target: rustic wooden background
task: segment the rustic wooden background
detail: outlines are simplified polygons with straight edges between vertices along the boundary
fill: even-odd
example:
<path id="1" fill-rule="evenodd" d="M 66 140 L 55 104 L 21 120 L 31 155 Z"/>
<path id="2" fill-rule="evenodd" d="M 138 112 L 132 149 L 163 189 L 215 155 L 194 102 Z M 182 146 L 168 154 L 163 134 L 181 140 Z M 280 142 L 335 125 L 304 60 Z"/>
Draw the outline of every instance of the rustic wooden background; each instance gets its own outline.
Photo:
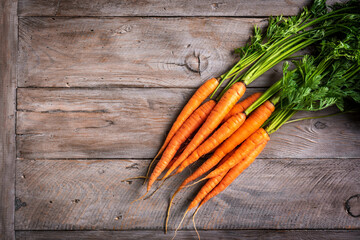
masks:
<path id="1" fill-rule="evenodd" d="M 1 97 L 1 162 L 0 239 L 18 239 L 101 239 L 105 238 L 128 239 L 143 237 L 147 239 L 169 239 L 196 189 L 186 191 L 176 199 L 170 222 L 170 235 L 163 235 L 162 231 L 167 204 L 175 185 L 190 173 L 191 169 L 170 181 L 151 199 L 130 204 L 132 200 L 146 191 L 139 181 L 120 182 L 121 179 L 144 174 L 149 161 L 155 154 L 172 122 L 188 98 L 204 80 L 221 74 L 238 59 L 231 51 L 247 42 L 254 24 L 265 27 L 267 15 L 294 15 L 311 1 L 278 0 L 170 1 L 149 0 L 127 1 L 104 0 L 100 1 L 38 0 L 3 0 L 1 7 Z M 286 125 L 276 133 L 260 157 L 224 192 L 210 201 L 197 215 L 197 226 L 203 239 L 291 239 L 300 237 L 306 239 L 360 239 L 360 158 L 360 114 L 348 114 L 324 119 L 310 120 Z M 263 90 L 281 76 L 281 65 L 264 75 L 251 85 L 247 94 Z M 189 217 L 179 233 L 178 239 L 197 239 Z M 319 114 L 333 113 L 333 108 Z M 306 113 L 296 117 L 315 115 Z"/>

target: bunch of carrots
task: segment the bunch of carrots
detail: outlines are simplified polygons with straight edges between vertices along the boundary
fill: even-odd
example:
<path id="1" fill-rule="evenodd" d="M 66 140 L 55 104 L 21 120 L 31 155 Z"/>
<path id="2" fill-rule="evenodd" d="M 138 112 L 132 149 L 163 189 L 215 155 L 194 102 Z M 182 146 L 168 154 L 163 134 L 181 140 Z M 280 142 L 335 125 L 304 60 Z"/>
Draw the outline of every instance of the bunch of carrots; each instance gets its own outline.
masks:
<path id="1" fill-rule="evenodd" d="M 315 0 L 310 10 L 306 9 L 297 16 L 286 18 L 281 17 L 271 18 L 265 32 L 255 27 L 254 35 L 249 44 L 237 50 L 242 58 L 228 72 L 218 78 L 212 78 L 199 87 L 182 110 L 173 124 L 162 146 L 149 166 L 145 180 L 147 184 L 147 191 L 139 200 L 148 194 L 156 180 L 164 181 L 172 176 L 181 172 L 207 154 L 212 153 L 211 157 L 204 161 L 196 171 L 183 181 L 171 198 L 167 213 L 166 230 L 172 202 L 177 193 L 186 187 L 207 180 L 187 209 L 182 220 L 191 209 L 197 207 L 193 217 L 201 206 L 228 187 L 257 157 L 265 147 L 270 139 L 269 135 L 273 133 L 289 120 L 297 111 L 317 111 L 336 104 L 343 111 L 347 101 L 360 102 L 360 30 L 360 8 L 358 0 L 339 5 L 335 5 L 330 12 L 323 0 Z M 284 64 L 283 77 L 264 93 L 256 93 L 239 102 L 246 90 L 246 86 L 272 67 L 291 56 L 298 51 L 310 45 L 316 46 L 317 52 L 312 56 L 300 56 L 298 60 L 293 62 L 294 69 L 289 70 L 289 63 Z M 225 81 L 229 81 L 216 100 L 212 100 L 219 88 Z M 153 169 L 153 164 L 160 155 L 161 157 Z M 199 182 L 191 183 L 199 178 Z"/>

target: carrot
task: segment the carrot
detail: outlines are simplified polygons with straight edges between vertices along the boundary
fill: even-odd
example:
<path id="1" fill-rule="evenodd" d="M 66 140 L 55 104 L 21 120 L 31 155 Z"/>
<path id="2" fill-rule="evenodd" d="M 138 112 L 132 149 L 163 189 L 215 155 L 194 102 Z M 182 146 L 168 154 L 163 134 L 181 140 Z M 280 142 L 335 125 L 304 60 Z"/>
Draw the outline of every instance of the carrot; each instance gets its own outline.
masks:
<path id="1" fill-rule="evenodd" d="M 177 194 L 181 189 L 177 189 L 177 190 L 172 196 L 170 200 L 167 212 L 165 226 L 165 233 L 167 232 L 168 220 L 169 220 L 170 212 L 173 200 Z M 217 183 L 221 181 L 222 178 L 223 177 L 225 176 L 225 172 L 222 176 L 222 177 L 220 175 L 207 181 L 207 182 L 200 191 L 204 188 L 206 189 L 205 185 L 211 185 L 214 187 L 215 187 Z M 221 164 L 227 160 L 235 151 L 234 149 L 233 151 L 229 153 L 221 160 L 219 164 Z"/>
<path id="2" fill-rule="evenodd" d="M 165 178 L 171 173 L 206 139 L 216 128 L 221 122 L 225 116 L 232 108 L 241 97 L 244 93 L 246 88 L 243 82 L 238 82 L 231 87 L 223 96 L 216 105 L 206 120 L 184 151 L 177 160 L 167 172 L 164 177 Z"/>
<path id="3" fill-rule="evenodd" d="M 219 175 L 208 180 L 200 190 L 193 200 L 190 204 L 188 208 L 189 210 L 196 206 L 210 191 L 216 187 L 218 183 L 222 181 L 226 174 L 226 172 L 224 172 L 220 174 Z M 219 163 L 219 165 L 220 165 L 226 161 L 234 154 L 235 150 L 234 148 L 234 150 L 227 154 Z"/>
<path id="4" fill-rule="evenodd" d="M 165 225 L 165 234 L 167 233 L 168 221 L 170 215 L 170 211 L 172 204 L 172 202 L 175 196 L 181 189 L 178 189 L 173 195 L 170 201 L 167 213 Z M 175 231 L 175 233 L 172 239 L 173 240 L 176 236 L 176 234 L 180 227 L 187 214 L 191 209 L 189 207 L 185 212 L 182 219 L 181 220 L 178 226 Z M 226 161 L 233 153 L 234 152 L 230 152 L 223 160 L 221 160 L 219 164 L 220 164 Z M 209 186 L 214 184 L 215 182 L 215 181 L 213 182 L 212 183 L 211 178 L 204 186 L 202 189 L 207 185 Z M 223 176 L 224 178 L 225 174 L 224 173 L 222 177 L 217 177 L 216 176 L 216 181 L 222 181 L 221 180 Z M 199 236 L 197 229 L 196 231 L 199 238 Z M 195 228 L 196 230 L 195 222 L 194 223 Z M 215 184 L 214 186 L 216 186 Z"/>
<path id="5" fill-rule="evenodd" d="M 245 140 L 259 128 L 269 117 L 275 108 L 273 104 L 269 101 L 267 101 L 264 103 L 253 112 L 250 115 L 238 130 L 234 133 L 218 147 L 212 156 L 206 161 L 191 175 L 186 179 L 182 183 L 179 188 L 184 188 L 187 184 L 201 176 L 212 168 L 228 153 L 234 149 L 234 148 Z"/>
<path id="6" fill-rule="evenodd" d="M 265 141 L 258 146 L 246 157 L 239 163 L 230 170 L 228 172 L 224 172 L 217 176 L 208 180 L 206 184 L 210 181 L 214 181 L 221 178 L 220 183 L 217 184 L 216 187 L 211 187 L 214 185 L 209 185 L 202 195 L 203 196 L 199 196 L 202 190 L 205 186 L 202 188 L 198 194 L 190 204 L 187 211 L 193 208 L 198 205 L 194 213 L 192 219 L 195 230 L 199 240 L 200 236 L 196 228 L 195 220 L 195 216 L 201 206 L 213 197 L 217 195 L 224 190 L 244 171 L 256 158 L 262 151 L 265 147 L 268 141 Z M 199 205 L 198 204 L 201 201 Z M 221 164 L 222 160 L 220 163 Z M 206 192 L 206 197 L 205 195 Z"/>
<path id="7" fill-rule="evenodd" d="M 178 155 L 174 157 L 168 164 L 165 169 L 170 169 L 170 168 L 177 159 L 179 156 Z"/>
<path id="8" fill-rule="evenodd" d="M 225 117 L 224 116 L 223 122 L 227 121 L 230 117 L 238 113 L 242 113 L 243 112 L 253 103 L 263 94 L 260 92 L 258 92 L 251 95 L 239 103 L 236 104 Z"/>
<path id="9" fill-rule="evenodd" d="M 202 105 L 196 110 L 191 115 L 183 124 L 171 140 L 165 150 L 161 158 L 154 169 L 150 176 L 147 188 L 148 192 L 156 179 L 163 171 L 169 163 L 179 149 L 182 143 L 184 143 L 196 129 L 200 127 L 201 125 L 206 119 L 216 104 L 215 100 L 210 100 Z"/>
<path id="10" fill-rule="evenodd" d="M 189 165 L 198 160 L 199 158 L 207 153 L 211 152 L 213 150 L 225 140 L 229 137 L 244 123 L 245 119 L 246 118 L 244 113 L 238 113 L 233 116 L 229 118 L 226 122 L 222 124 L 220 128 L 210 137 L 204 142 L 194 151 L 191 154 L 187 159 L 182 162 L 176 173 L 179 173 Z"/>
<path id="11" fill-rule="evenodd" d="M 219 83 L 218 79 L 214 78 L 212 78 L 204 83 L 204 84 L 200 86 L 184 107 L 173 124 L 162 146 L 150 164 L 147 171 L 146 178 L 148 175 L 150 170 L 153 163 L 159 155 L 163 152 L 170 141 L 175 134 L 182 125 L 186 120 L 200 105 L 217 87 Z"/>
<path id="12" fill-rule="evenodd" d="M 255 148 L 250 152 L 248 156 L 245 157 L 244 161 L 235 166 L 235 167 L 227 172 L 223 172 L 217 176 L 209 179 L 207 183 L 203 186 L 197 195 L 194 199 L 189 205 L 182 218 L 175 232 L 173 240 L 176 235 L 176 233 L 180 227 L 187 214 L 190 210 L 198 205 L 201 200 L 201 204 L 198 207 L 194 213 L 193 218 L 194 227 L 200 240 L 200 237 L 197 231 L 194 218 L 201 205 L 208 201 L 211 197 L 215 196 L 223 190 L 244 170 L 252 163 L 261 152 L 269 139 L 262 142 Z M 223 165 L 232 158 L 235 154 L 239 153 L 240 146 L 239 148 L 227 154 L 225 158 L 220 161 L 219 165 Z M 169 209 L 166 222 L 166 226 L 165 231 L 167 228 L 167 222 L 169 213 Z M 175 194 L 182 189 L 178 189 Z"/>
<path id="13" fill-rule="evenodd" d="M 166 167 L 166 169 L 170 169 L 170 168 L 172 165 L 177 159 L 184 150 L 186 146 L 187 146 L 190 141 L 190 139 L 191 137 L 187 139 L 182 145 L 179 149 L 175 156 L 169 163 Z"/>
<path id="14" fill-rule="evenodd" d="M 208 181 L 215 181 L 212 179 L 218 179 L 222 176 L 218 184 L 214 188 L 209 187 L 204 193 L 205 194 L 200 195 L 201 191 L 197 194 L 201 196 L 196 196 L 189 206 L 189 210 L 200 204 L 198 208 L 202 205 L 207 201 L 221 192 L 226 188 L 251 164 L 262 151 L 266 145 L 269 140 L 265 140 L 265 141 L 261 143 L 250 153 L 239 162 L 239 163 L 229 170 L 223 172 L 217 176 L 209 179 Z M 233 155 L 238 153 L 235 151 Z M 223 164 L 218 164 L 221 165 Z"/>
<path id="15" fill-rule="evenodd" d="M 229 159 L 219 166 L 214 170 L 208 174 L 205 178 L 206 179 L 214 177 L 220 174 L 221 173 L 229 170 L 237 164 L 247 155 L 252 151 L 259 145 L 270 140 L 270 138 L 267 132 L 262 128 L 260 128 L 254 133 L 245 141 L 241 144 L 241 145 Z"/>

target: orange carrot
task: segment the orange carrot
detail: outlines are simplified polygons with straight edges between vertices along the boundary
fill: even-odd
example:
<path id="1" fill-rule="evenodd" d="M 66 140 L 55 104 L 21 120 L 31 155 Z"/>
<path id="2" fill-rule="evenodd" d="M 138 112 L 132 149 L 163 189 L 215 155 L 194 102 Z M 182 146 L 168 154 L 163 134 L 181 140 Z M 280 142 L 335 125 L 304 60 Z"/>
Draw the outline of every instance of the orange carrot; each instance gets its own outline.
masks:
<path id="1" fill-rule="evenodd" d="M 219 184 L 209 193 L 203 199 L 198 207 L 199 208 L 200 207 L 206 202 L 224 190 L 251 164 L 262 151 L 265 147 L 267 143 L 270 140 L 266 140 L 256 147 L 252 152 L 236 165 L 228 171 L 226 173 Z M 189 207 L 190 209 L 196 206 L 199 202 L 191 203 Z M 224 175 L 225 172 L 224 172 L 219 175 Z M 219 176 L 215 177 L 216 178 Z"/>
<path id="2" fill-rule="evenodd" d="M 229 159 L 219 166 L 214 170 L 208 174 L 205 178 L 206 179 L 214 177 L 220 174 L 221 173 L 229 170 L 237 164 L 250 153 L 259 145 L 270 140 L 270 138 L 267 132 L 262 128 L 260 128 L 247 139 L 246 139 Z"/>
<path id="3" fill-rule="evenodd" d="M 213 186 L 210 190 L 217 185 L 217 183 L 221 181 L 222 177 L 226 176 L 225 175 L 225 172 L 224 174 L 220 176 L 220 175 L 214 178 L 208 180 L 207 182 L 200 191 L 201 191 L 205 188 L 206 189 L 205 185 L 206 186 Z M 170 200 L 167 212 L 165 226 L 165 232 L 167 232 L 168 220 L 169 220 L 170 212 L 173 200 L 177 194 L 181 189 L 177 189 L 177 190 L 172 196 Z M 220 161 L 219 165 L 226 161 L 235 151 L 234 149 L 233 151 L 229 153 Z M 202 200 L 201 198 L 200 201 Z"/>
<path id="4" fill-rule="evenodd" d="M 195 220 L 195 216 L 198 211 L 202 205 L 215 196 L 224 190 L 244 171 L 256 158 L 262 151 L 266 145 L 268 141 L 261 144 L 255 148 L 252 152 L 239 163 L 230 170 L 228 172 L 224 172 L 217 176 L 213 178 L 209 179 L 207 183 L 210 181 L 214 181 L 221 178 L 220 182 L 214 188 L 213 185 L 208 185 L 208 188 L 202 192 L 201 191 L 205 186 L 202 188 L 198 194 L 190 204 L 186 212 L 198 205 L 198 206 L 193 215 L 192 221 L 193 221 L 194 228 L 198 236 L 198 239 L 200 239 L 200 236 L 196 228 Z M 200 205 L 197 204 L 201 201 Z M 221 161 L 219 165 L 221 165 Z"/>
<path id="5" fill-rule="evenodd" d="M 185 121 L 200 105 L 211 93 L 215 90 L 219 83 L 218 79 L 212 78 L 204 83 L 204 84 L 200 86 L 184 107 L 173 124 L 162 146 L 154 158 L 151 162 L 148 168 L 148 170 L 146 176 L 147 177 L 153 163 L 159 155 L 163 152 L 170 141 L 175 134 Z"/>
<path id="6" fill-rule="evenodd" d="M 178 155 L 174 157 L 168 164 L 165 169 L 170 169 L 170 168 L 177 159 L 179 156 Z"/>
<path id="7" fill-rule="evenodd" d="M 198 204 L 211 190 L 215 188 L 220 181 L 225 177 L 226 173 L 227 172 L 224 172 L 220 174 L 219 175 L 208 180 L 200 190 L 193 200 L 190 204 L 188 208 L 189 210 L 198 205 Z M 232 156 L 235 151 L 235 148 L 234 150 L 227 154 L 219 163 L 219 165 L 220 165 L 226 161 Z"/>
<path id="8" fill-rule="evenodd" d="M 164 177 L 165 178 L 171 173 L 206 139 L 216 128 L 220 124 L 222 120 L 225 116 L 232 108 L 241 97 L 244 93 L 246 88 L 243 82 L 238 82 L 233 85 L 222 97 L 209 115 L 205 122 L 198 131 L 194 137 L 184 151 L 177 160 L 167 172 Z"/>
<path id="9" fill-rule="evenodd" d="M 244 123 L 245 119 L 246 118 L 244 113 L 238 113 L 233 116 L 229 118 L 226 122 L 222 124 L 220 128 L 213 134 L 194 151 L 191 154 L 187 159 L 182 162 L 176 173 L 179 173 L 189 165 L 196 161 L 202 156 L 212 151 L 213 150 L 225 140 L 229 137 Z"/>
<path id="10" fill-rule="evenodd" d="M 170 169 L 170 168 L 172 165 L 174 163 L 184 150 L 186 146 L 187 146 L 190 141 L 191 137 L 187 139 L 182 145 L 179 149 L 175 156 L 169 163 L 166 167 L 166 169 Z"/>
<path id="11" fill-rule="evenodd" d="M 147 190 L 148 192 L 151 187 L 153 183 L 166 167 L 179 149 L 182 143 L 184 143 L 196 129 L 198 129 L 201 125 L 206 119 L 216 104 L 214 100 L 210 100 L 202 105 L 196 110 L 194 112 L 183 124 L 179 129 L 170 142 L 166 148 L 161 158 L 154 169 L 149 179 Z"/>
<path id="12" fill-rule="evenodd" d="M 168 220 L 170 215 L 170 211 L 172 204 L 172 202 L 175 196 L 181 189 L 179 188 L 173 195 L 170 201 L 168 208 L 165 225 L 165 235 L 167 232 L 168 224 Z M 175 238 L 176 234 L 180 227 L 182 223 L 185 218 L 185 217 L 190 210 L 190 208 L 188 208 L 184 214 L 183 217 L 180 222 L 178 226 L 175 231 L 175 233 L 172 239 L 172 240 Z M 225 156 L 226 157 L 222 160 L 221 160 L 219 164 L 221 164 L 227 160 L 233 153 L 234 152 L 232 152 Z M 211 178 L 207 183 L 208 185 L 209 186 L 214 184 L 214 182 L 211 182 Z M 196 231 L 199 238 L 200 239 L 199 235 L 196 229 L 195 223 L 194 221 L 194 226 Z M 220 177 L 217 177 L 216 180 L 221 181 Z M 222 177 L 226 176 L 225 175 L 224 173 Z M 202 188 L 203 189 L 205 186 Z"/>
<path id="13" fill-rule="evenodd" d="M 238 113 L 242 113 L 243 112 L 254 102 L 263 94 L 260 92 L 258 92 L 251 95 L 239 103 L 236 104 L 225 117 L 224 116 L 223 122 L 227 121 L 230 117 Z"/>
<path id="14" fill-rule="evenodd" d="M 267 101 L 259 107 L 253 112 L 250 115 L 238 130 L 234 133 L 218 147 L 212 156 L 206 161 L 190 176 L 181 184 L 179 188 L 184 188 L 187 184 L 201 176 L 215 166 L 225 155 L 231 151 L 240 144 L 252 134 L 264 123 L 275 109 L 274 105 L 269 101 Z"/>

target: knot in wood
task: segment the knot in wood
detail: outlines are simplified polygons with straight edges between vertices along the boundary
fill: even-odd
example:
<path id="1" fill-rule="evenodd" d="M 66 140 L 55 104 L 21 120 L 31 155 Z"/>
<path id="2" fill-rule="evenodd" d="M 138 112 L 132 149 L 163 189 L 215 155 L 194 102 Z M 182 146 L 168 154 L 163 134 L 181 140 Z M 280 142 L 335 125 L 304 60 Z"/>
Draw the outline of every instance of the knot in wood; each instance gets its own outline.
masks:
<path id="1" fill-rule="evenodd" d="M 327 127 L 328 126 L 324 123 L 319 121 L 317 121 L 314 126 L 315 126 L 316 129 L 323 129 Z"/>
<path id="2" fill-rule="evenodd" d="M 208 66 L 208 57 L 204 56 L 200 54 L 196 55 L 195 53 L 186 57 L 185 62 L 186 67 L 191 71 L 198 73 L 200 73 L 206 70 Z"/>
<path id="3" fill-rule="evenodd" d="M 26 202 L 22 202 L 22 200 L 18 197 L 16 197 L 15 200 L 15 211 L 19 210 L 21 207 L 25 207 L 27 206 Z"/>
<path id="4" fill-rule="evenodd" d="M 345 203 L 345 208 L 348 214 L 353 217 L 357 218 L 360 217 L 360 194 L 358 194 L 351 196 Z"/>
<path id="5" fill-rule="evenodd" d="M 219 8 L 219 3 L 215 3 L 211 4 L 212 11 L 213 10 L 215 10 Z"/>
<path id="6" fill-rule="evenodd" d="M 119 34 L 123 34 L 129 32 L 131 32 L 132 28 L 132 26 L 130 25 L 124 25 L 122 26 L 114 31 L 116 32 L 114 33 Z"/>

